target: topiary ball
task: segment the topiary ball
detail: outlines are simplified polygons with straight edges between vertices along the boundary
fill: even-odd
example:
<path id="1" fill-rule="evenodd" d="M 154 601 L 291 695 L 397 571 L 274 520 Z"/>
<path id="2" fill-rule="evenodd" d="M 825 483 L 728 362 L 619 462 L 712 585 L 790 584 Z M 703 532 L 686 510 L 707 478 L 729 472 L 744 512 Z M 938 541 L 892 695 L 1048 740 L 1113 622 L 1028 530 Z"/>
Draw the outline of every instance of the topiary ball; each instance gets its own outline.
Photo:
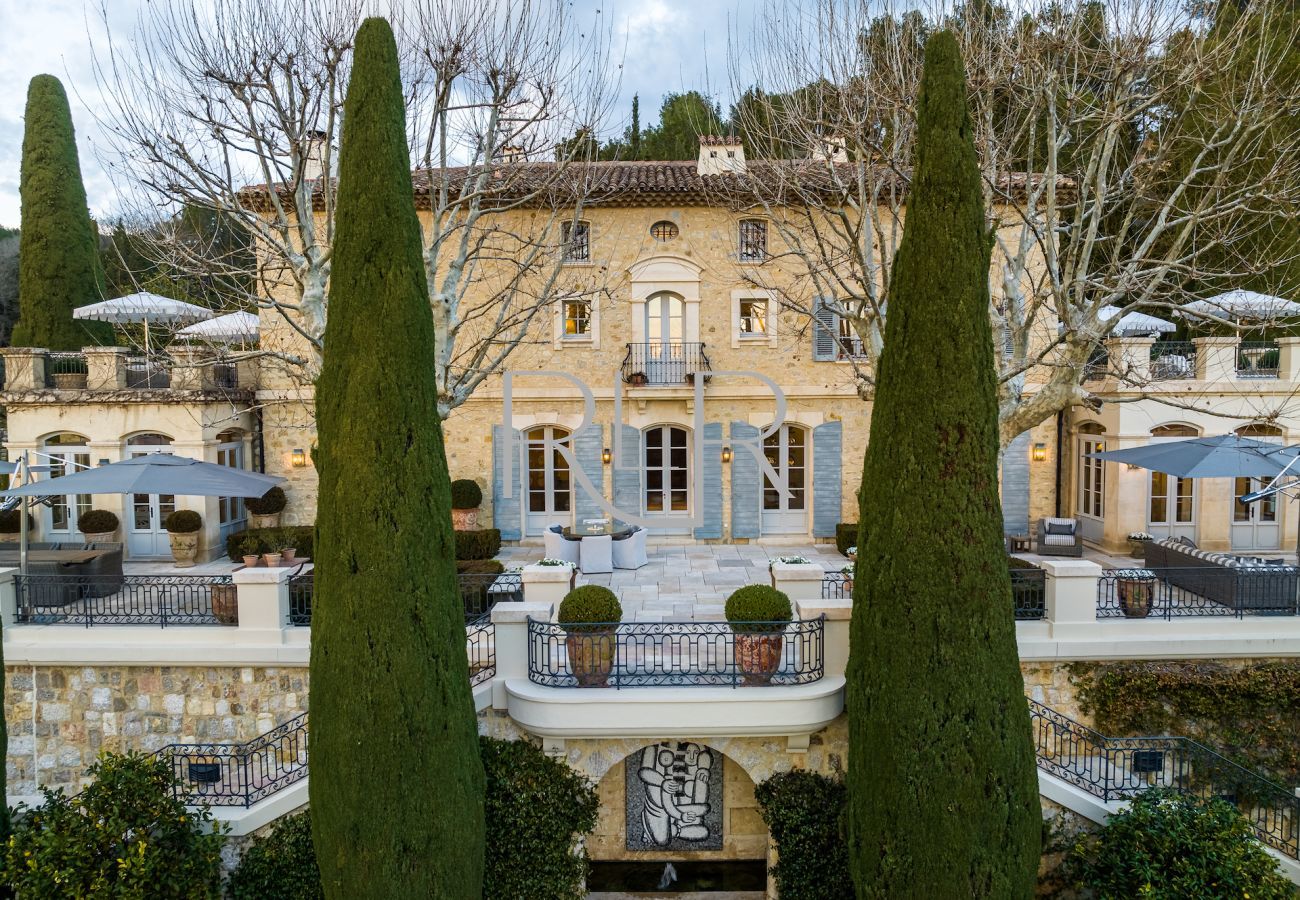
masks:
<path id="1" fill-rule="evenodd" d="M 785 593 L 767 585 L 749 585 L 738 589 L 729 596 L 725 605 L 725 615 L 728 623 L 786 623 L 792 620 L 793 614 L 791 601 Z M 768 630 L 754 628 L 749 630 Z"/>
<path id="2" fill-rule="evenodd" d="M 283 511 L 288 503 L 285 493 L 281 487 L 275 485 L 260 498 L 246 498 L 245 507 L 248 512 L 257 515 L 274 515 Z"/>
<path id="3" fill-rule="evenodd" d="M 599 585 L 583 585 L 570 591 L 561 602 L 557 618 L 559 623 L 566 625 L 572 623 L 616 623 L 621 621 L 622 609 L 617 597 L 610 589 Z"/>
<path id="4" fill-rule="evenodd" d="M 21 531 L 22 526 L 21 512 L 20 508 L 16 507 L 11 509 L 0 511 L 0 533 L 15 534 Z M 27 522 L 29 531 L 35 528 L 35 521 L 29 512 Z"/>
<path id="5" fill-rule="evenodd" d="M 197 511 L 181 509 L 174 511 L 167 516 L 164 524 L 168 533 L 185 534 L 194 533 L 200 531 L 203 523 L 200 515 Z"/>
<path id="6" fill-rule="evenodd" d="M 109 510 L 92 509 L 78 517 L 78 528 L 83 534 L 108 533 L 116 531 L 120 523 L 118 516 Z"/>
<path id="7" fill-rule="evenodd" d="M 459 510 L 467 510 L 480 508 L 483 498 L 481 489 L 475 480 L 467 479 L 458 479 L 451 482 L 450 490 L 451 496 L 451 508 Z"/>

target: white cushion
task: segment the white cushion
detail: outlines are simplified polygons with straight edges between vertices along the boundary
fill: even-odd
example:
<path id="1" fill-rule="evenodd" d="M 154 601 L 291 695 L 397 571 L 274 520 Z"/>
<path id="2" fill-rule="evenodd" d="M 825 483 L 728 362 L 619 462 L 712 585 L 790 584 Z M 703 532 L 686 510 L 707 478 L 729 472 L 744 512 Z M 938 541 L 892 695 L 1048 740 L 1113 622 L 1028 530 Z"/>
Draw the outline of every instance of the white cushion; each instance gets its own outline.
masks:
<path id="1" fill-rule="evenodd" d="M 1042 540 L 1042 544 L 1050 546 L 1073 546 L 1076 541 L 1075 535 L 1061 535 L 1045 534 Z"/>

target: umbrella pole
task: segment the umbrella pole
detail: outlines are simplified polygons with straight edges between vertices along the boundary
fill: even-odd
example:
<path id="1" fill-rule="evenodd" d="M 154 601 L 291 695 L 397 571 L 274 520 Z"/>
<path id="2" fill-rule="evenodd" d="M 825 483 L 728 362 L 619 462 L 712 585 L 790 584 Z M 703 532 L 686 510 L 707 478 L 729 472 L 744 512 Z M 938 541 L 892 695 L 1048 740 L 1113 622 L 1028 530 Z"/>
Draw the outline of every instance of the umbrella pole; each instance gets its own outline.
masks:
<path id="1" fill-rule="evenodd" d="M 29 515 L 29 498 L 23 496 L 20 505 L 20 561 L 19 572 L 21 576 L 26 576 L 28 571 L 29 529 L 28 519 Z M 25 485 L 30 482 L 30 464 L 27 451 L 24 451 L 20 464 L 23 475 L 22 481 Z"/>

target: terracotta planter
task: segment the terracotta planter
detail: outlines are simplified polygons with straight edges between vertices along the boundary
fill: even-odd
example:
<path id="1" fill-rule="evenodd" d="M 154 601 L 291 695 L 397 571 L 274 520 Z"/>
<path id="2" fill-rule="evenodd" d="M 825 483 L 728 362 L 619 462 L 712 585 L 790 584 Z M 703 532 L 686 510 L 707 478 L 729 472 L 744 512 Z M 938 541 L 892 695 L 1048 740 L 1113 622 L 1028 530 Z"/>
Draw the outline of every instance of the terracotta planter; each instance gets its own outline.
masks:
<path id="1" fill-rule="evenodd" d="M 584 630 L 567 633 L 566 648 L 570 667 L 580 687 L 605 687 L 615 661 L 617 640 L 613 630 Z"/>
<path id="2" fill-rule="evenodd" d="M 631 386 L 638 387 L 644 386 L 648 384 L 648 376 L 642 373 L 635 373 L 629 376 L 628 382 Z"/>
<path id="3" fill-rule="evenodd" d="M 85 532 L 82 533 L 83 539 L 86 543 L 112 542 L 116 533 L 115 530 L 111 532 L 99 532 L 95 533 Z"/>
<path id="4" fill-rule="evenodd" d="M 214 616 L 219 623 L 226 625 L 238 625 L 238 615 L 237 590 L 235 584 L 227 585 L 212 585 L 211 590 L 211 601 Z"/>
<path id="5" fill-rule="evenodd" d="M 253 554 L 243 556 L 243 561 L 246 567 L 251 568 L 257 567 L 261 559 L 259 555 Z"/>
<path id="6" fill-rule="evenodd" d="M 199 532 L 191 533 L 168 533 L 176 568 L 185 568 L 194 566 L 198 551 L 199 539 Z"/>
<path id="7" fill-rule="evenodd" d="M 262 555 L 265 563 L 268 568 L 272 568 L 279 567 L 282 562 L 282 555 L 279 553 L 266 553 Z"/>
<path id="8" fill-rule="evenodd" d="M 736 632 L 735 637 L 735 654 L 737 667 L 741 673 L 743 683 L 750 685 L 763 685 L 768 683 L 777 671 L 781 661 L 784 638 L 782 632 Z"/>
<path id="9" fill-rule="evenodd" d="M 477 529 L 477 523 L 478 509 L 456 509 L 452 508 L 451 513 L 454 529 L 460 531 Z"/>
<path id="10" fill-rule="evenodd" d="M 1147 542 L 1143 541 L 1129 541 L 1130 551 L 1130 555 L 1135 558 L 1143 559 L 1145 555 L 1144 548 Z"/>
<path id="11" fill-rule="evenodd" d="M 278 513 L 263 515 L 249 513 L 249 522 L 250 528 L 274 528 L 279 527 L 282 513 Z"/>
<path id="12" fill-rule="evenodd" d="M 1120 607 L 1125 617 L 1134 618 L 1143 618 L 1149 615 L 1151 608 L 1155 583 L 1155 579 L 1139 578 L 1119 579 L 1116 582 Z"/>
<path id="13" fill-rule="evenodd" d="M 57 373 L 52 376 L 55 388 L 63 390 L 82 390 L 86 389 L 88 381 L 88 375 L 85 373 Z"/>
<path id="14" fill-rule="evenodd" d="M 282 548 L 281 553 L 281 559 L 282 563 L 287 565 L 293 563 L 296 557 L 296 548 Z"/>

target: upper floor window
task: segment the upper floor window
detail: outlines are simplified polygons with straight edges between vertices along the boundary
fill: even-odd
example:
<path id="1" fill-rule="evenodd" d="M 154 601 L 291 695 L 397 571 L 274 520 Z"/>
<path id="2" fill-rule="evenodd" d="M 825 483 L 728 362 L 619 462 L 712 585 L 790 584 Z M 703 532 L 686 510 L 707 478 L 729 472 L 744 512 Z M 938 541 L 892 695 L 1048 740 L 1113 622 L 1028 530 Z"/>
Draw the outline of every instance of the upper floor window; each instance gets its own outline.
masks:
<path id="1" fill-rule="evenodd" d="M 742 298 L 739 302 L 739 330 L 741 338 L 750 337 L 767 337 L 769 333 L 768 328 L 768 300 L 764 298 Z"/>
<path id="2" fill-rule="evenodd" d="M 563 260 L 571 262 L 586 262 L 590 260 L 590 228 L 589 223 L 582 221 L 566 221 L 561 224 L 561 235 L 563 251 Z"/>
<path id="3" fill-rule="evenodd" d="M 749 262 L 763 261 L 767 256 L 767 222 L 757 219 L 746 219 L 739 222 L 739 260 Z"/>
<path id="4" fill-rule="evenodd" d="M 651 235 L 656 241 L 665 242 L 675 239 L 679 233 L 679 227 L 674 223 L 667 220 L 662 220 L 653 224 L 651 228 Z"/>
<path id="5" fill-rule="evenodd" d="M 590 338 L 592 329 L 591 313 L 592 309 L 590 298 L 576 297 L 563 300 L 564 330 L 564 339 L 573 339 Z"/>

